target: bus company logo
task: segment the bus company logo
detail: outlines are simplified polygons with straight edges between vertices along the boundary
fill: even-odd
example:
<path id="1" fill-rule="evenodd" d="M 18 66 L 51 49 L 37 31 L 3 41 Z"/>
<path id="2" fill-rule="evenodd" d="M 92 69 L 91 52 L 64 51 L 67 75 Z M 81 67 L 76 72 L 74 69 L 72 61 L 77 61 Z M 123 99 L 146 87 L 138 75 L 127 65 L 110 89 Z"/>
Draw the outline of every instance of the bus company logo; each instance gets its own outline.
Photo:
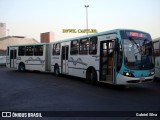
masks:
<path id="1" fill-rule="evenodd" d="M 97 29 L 62 29 L 62 33 L 97 33 L 98 32 Z"/>
<path id="2" fill-rule="evenodd" d="M 2 117 L 11 117 L 11 112 L 2 112 Z"/>
<path id="3" fill-rule="evenodd" d="M 74 60 L 71 56 L 69 60 L 67 61 L 69 62 L 73 62 L 73 66 L 74 64 L 76 67 L 77 63 L 87 66 L 87 63 L 83 62 L 84 61 L 80 58 L 79 58 L 76 60 Z"/>
<path id="4" fill-rule="evenodd" d="M 31 57 L 29 58 L 24 62 L 28 63 L 29 61 L 33 62 L 34 61 L 38 61 L 42 64 L 44 64 L 45 60 L 41 60 L 41 58 L 37 57 L 38 58 L 34 59 Z"/>

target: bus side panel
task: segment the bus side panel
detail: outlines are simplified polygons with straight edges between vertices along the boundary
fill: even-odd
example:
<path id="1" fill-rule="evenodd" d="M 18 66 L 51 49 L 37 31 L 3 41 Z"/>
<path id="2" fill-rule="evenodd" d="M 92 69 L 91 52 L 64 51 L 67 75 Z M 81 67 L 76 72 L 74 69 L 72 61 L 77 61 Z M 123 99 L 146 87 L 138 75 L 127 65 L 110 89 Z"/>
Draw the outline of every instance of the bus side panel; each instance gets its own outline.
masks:
<path id="1" fill-rule="evenodd" d="M 93 67 L 97 72 L 99 69 L 99 59 L 98 55 L 70 55 L 68 62 L 69 60 L 69 75 L 75 76 L 83 78 L 86 78 L 86 72 L 89 67 Z"/>
<path id="2" fill-rule="evenodd" d="M 83 59 L 84 55 L 83 57 L 80 55 L 81 56 L 77 55 L 70 55 L 68 65 L 69 63 L 68 67 L 69 65 L 69 75 L 75 76 L 83 78 L 85 78 L 85 75 L 87 67 L 88 64 L 85 62 L 89 62 L 87 61 L 84 62 L 84 57 Z M 79 60 L 81 59 L 81 63 L 77 61 Z"/>
<path id="3" fill-rule="evenodd" d="M 28 57 L 24 56 L 19 56 L 19 60 L 17 60 L 17 70 L 20 62 L 21 64 L 21 62 L 25 64 L 25 69 L 28 70 L 32 70 L 45 71 L 45 57 L 43 56 L 26 56 Z"/>
<path id="4" fill-rule="evenodd" d="M 18 56 L 17 59 L 17 70 L 19 67 L 19 65 L 21 62 L 25 64 L 25 69 L 28 70 L 32 70 L 45 71 L 45 61 L 46 63 L 45 58 L 46 55 L 45 50 L 46 46 L 44 44 L 43 49 L 43 55 L 41 56 L 33 56 L 35 55 L 31 56 L 25 56 L 27 55 L 23 56 Z"/>

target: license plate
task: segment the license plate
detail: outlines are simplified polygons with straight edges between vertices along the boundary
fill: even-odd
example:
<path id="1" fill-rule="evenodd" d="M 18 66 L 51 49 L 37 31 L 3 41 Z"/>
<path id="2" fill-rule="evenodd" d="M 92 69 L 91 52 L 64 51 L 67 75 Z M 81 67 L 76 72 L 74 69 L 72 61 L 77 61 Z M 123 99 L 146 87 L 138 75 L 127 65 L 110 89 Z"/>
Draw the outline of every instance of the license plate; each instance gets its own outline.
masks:
<path id="1" fill-rule="evenodd" d="M 141 78 L 138 80 L 143 81 L 145 80 L 145 78 Z"/>

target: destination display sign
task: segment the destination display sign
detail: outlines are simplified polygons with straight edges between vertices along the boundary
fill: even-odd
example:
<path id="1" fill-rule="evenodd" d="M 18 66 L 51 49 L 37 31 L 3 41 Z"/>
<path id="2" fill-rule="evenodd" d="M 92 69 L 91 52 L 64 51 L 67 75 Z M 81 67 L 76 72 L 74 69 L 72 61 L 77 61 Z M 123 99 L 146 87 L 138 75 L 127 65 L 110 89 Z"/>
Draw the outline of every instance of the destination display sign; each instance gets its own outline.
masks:
<path id="1" fill-rule="evenodd" d="M 149 39 L 150 41 L 151 38 L 149 34 L 147 33 L 145 33 L 137 31 L 121 31 L 121 37 L 124 39 L 134 38 L 139 39 Z"/>

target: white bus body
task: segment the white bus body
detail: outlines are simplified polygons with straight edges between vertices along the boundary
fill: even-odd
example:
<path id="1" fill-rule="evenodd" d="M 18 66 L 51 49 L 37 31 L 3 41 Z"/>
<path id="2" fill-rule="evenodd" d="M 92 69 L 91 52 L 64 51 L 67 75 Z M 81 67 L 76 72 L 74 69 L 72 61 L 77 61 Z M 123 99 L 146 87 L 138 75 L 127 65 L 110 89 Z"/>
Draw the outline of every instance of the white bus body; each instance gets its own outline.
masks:
<path id="1" fill-rule="evenodd" d="M 153 80 L 154 70 L 152 63 L 152 52 L 146 54 L 150 54 L 149 56 L 143 55 L 144 60 L 149 60 L 150 63 L 147 65 L 143 63 L 143 69 L 138 68 L 130 69 L 135 66 L 132 64 L 138 64 L 143 61 L 143 60 L 139 61 L 134 58 L 130 63 L 129 59 L 129 55 L 128 57 L 125 52 L 123 52 L 125 45 L 122 44 L 125 39 L 127 46 L 130 41 L 129 38 L 133 37 L 134 38 L 137 34 L 136 38 L 142 40 L 142 43 L 147 37 L 148 41 L 144 44 L 146 45 L 145 51 L 152 50 L 152 49 L 148 43 L 152 42 L 149 34 L 140 31 L 130 30 L 125 30 L 115 29 L 117 30 L 108 31 L 95 34 L 89 35 L 84 36 L 51 43 L 46 43 L 27 45 L 8 46 L 7 51 L 7 62 L 6 64 L 8 68 L 14 68 L 20 71 L 29 70 L 35 70 L 52 72 L 56 74 L 56 75 L 63 74 L 80 77 L 81 78 L 85 78 L 92 83 L 101 82 L 112 84 L 130 84 L 137 83 L 148 82 Z M 131 44 L 135 44 L 133 49 L 140 50 L 136 46 L 136 41 Z M 128 59 L 128 63 L 133 67 L 127 66 L 125 62 L 126 58 Z M 130 52 L 131 46 L 129 45 L 126 52 Z M 141 56 L 140 51 L 137 55 Z M 138 59 L 142 58 L 142 57 L 138 57 Z"/>
<path id="2" fill-rule="evenodd" d="M 97 73 L 97 78 L 99 78 L 99 73 L 100 63 L 99 65 L 100 59 L 100 52 L 95 53 L 97 54 L 92 55 L 88 54 L 89 55 L 82 55 L 84 54 L 78 55 L 70 54 L 71 49 L 70 44 L 71 46 L 71 41 L 67 41 L 69 42 L 62 42 L 61 44 L 62 50 L 60 54 L 61 55 L 54 55 L 54 57 L 52 53 L 51 67 L 52 66 L 51 70 L 54 72 L 57 71 L 54 69 L 58 67 L 56 66 L 60 66 L 58 68 L 60 73 L 70 75 L 79 77 L 84 78 L 86 78 L 87 69 L 88 71 L 90 68 L 94 68 Z M 98 36 L 97 39 L 98 39 L 97 46 L 97 51 L 100 51 L 100 42 L 112 40 L 115 40 L 116 38 L 116 34 L 108 34 L 110 35 L 106 35 Z M 62 57 L 67 56 L 67 59 L 66 59 Z M 85 40 L 85 37 L 84 38 Z M 65 55 L 62 55 L 63 54 Z M 99 82 L 99 79 L 98 80 Z"/>
<path id="3" fill-rule="evenodd" d="M 48 59 L 49 55 L 49 54 L 48 50 L 49 46 L 48 44 L 37 44 L 33 45 L 24 45 L 12 46 L 8 47 L 8 53 L 7 53 L 8 55 L 6 59 L 6 66 L 9 68 L 15 68 L 21 71 L 27 70 L 31 70 L 46 71 L 50 70 L 50 68 L 48 64 L 49 64 L 50 59 Z M 43 47 L 40 49 L 43 49 L 40 54 L 32 51 L 36 49 L 37 46 L 37 48 L 39 47 Z M 27 47 L 26 48 L 28 51 L 23 51 L 23 47 Z M 24 52 L 27 54 L 27 55 L 24 55 Z M 26 53 L 28 52 L 28 54 Z"/>

